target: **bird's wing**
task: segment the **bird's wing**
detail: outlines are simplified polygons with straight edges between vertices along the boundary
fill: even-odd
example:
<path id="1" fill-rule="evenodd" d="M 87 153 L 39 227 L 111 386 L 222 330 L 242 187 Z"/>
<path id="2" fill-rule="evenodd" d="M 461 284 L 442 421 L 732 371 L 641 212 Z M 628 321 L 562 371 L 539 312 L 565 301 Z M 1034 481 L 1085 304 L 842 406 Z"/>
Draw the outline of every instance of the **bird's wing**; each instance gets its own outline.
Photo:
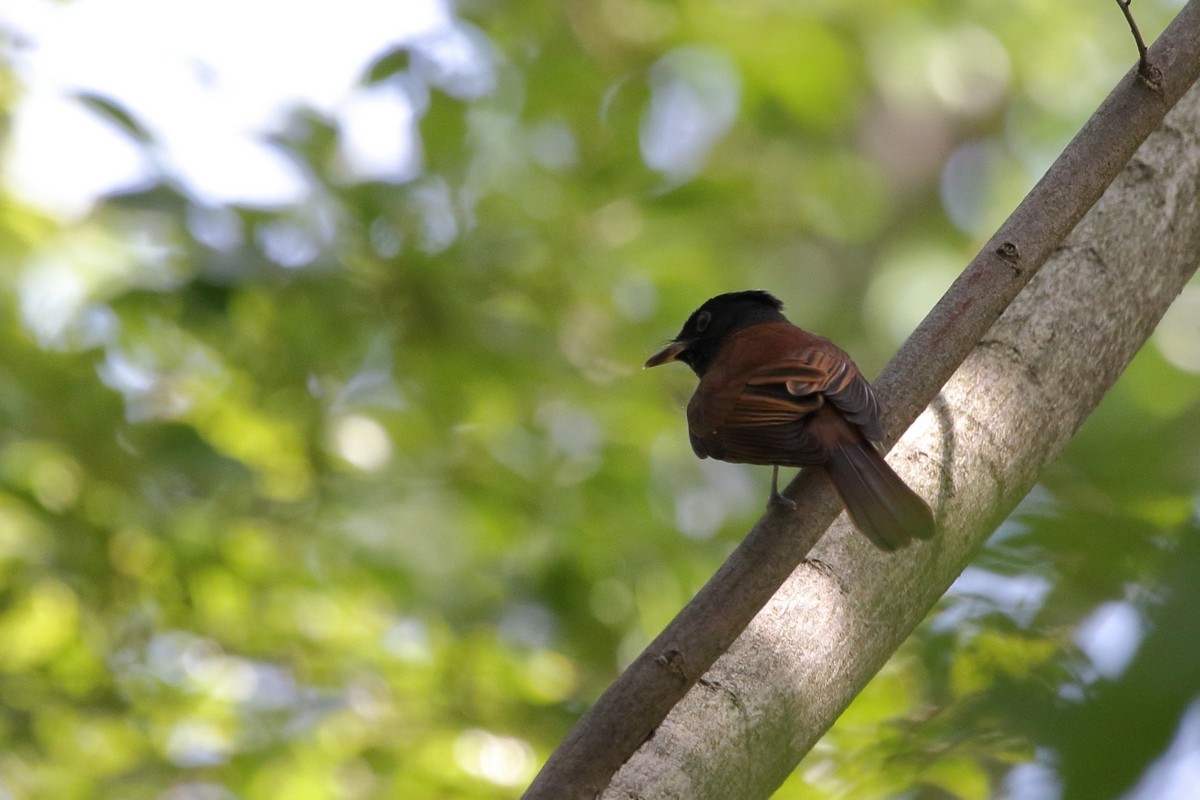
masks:
<path id="1" fill-rule="evenodd" d="M 814 414 L 827 402 L 870 440 L 881 438 L 876 401 L 868 383 L 845 354 L 820 347 L 811 347 L 760 366 L 743 377 L 741 392 L 731 392 L 733 399 L 719 419 L 709 415 L 697 415 L 690 427 L 692 445 L 697 455 L 737 462 L 798 465 L 820 463 L 826 455 L 825 449 L 810 426 Z M 709 410 L 715 404 L 703 404 Z"/>
<path id="2" fill-rule="evenodd" d="M 795 413 L 810 413 L 827 400 L 851 423 L 861 428 L 869 440 L 879 440 L 877 402 L 868 383 L 850 359 L 843 352 L 820 347 L 810 347 L 791 357 L 776 360 L 756 370 L 745 379 L 746 386 L 735 408 L 734 418 L 744 406 L 748 406 L 749 417 L 753 419 L 756 403 L 764 412 L 773 407 L 779 410 L 790 408 Z M 782 420 L 770 419 L 771 424 Z"/>
<path id="3" fill-rule="evenodd" d="M 776 360 L 758 368 L 745 378 L 743 387 L 724 424 L 728 426 L 750 426 L 775 425 L 794 421 L 797 416 L 810 414 L 824 403 L 822 387 L 828 383 L 828 375 L 821 365 L 810 363 L 806 359 L 789 357 Z"/>
<path id="4" fill-rule="evenodd" d="M 820 381 L 805 385 L 789 380 L 787 386 L 788 393 L 819 393 L 840 412 L 845 419 L 859 428 L 869 441 L 876 442 L 884 438 L 880 424 L 877 400 L 867 380 L 844 352 L 822 348 L 811 348 L 802 354 L 801 358 L 819 370 L 823 376 Z"/>

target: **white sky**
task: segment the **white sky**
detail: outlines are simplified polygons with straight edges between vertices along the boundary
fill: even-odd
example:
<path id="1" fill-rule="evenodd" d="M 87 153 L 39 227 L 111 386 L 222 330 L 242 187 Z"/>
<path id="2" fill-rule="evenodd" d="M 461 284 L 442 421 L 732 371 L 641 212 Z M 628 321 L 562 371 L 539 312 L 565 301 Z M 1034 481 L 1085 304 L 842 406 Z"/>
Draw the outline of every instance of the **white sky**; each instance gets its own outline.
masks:
<path id="1" fill-rule="evenodd" d="M 337 118 L 346 139 L 345 168 L 357 177 L 400 178 L 419 163 L 410 99 L 393 85 L 368 89 L 355 86 L 370 61 L 400 43 L 420 40 L 441 50 L 470 38 L 453 21 L 444 0 L 346 0 L 298 3 L 287 0 L 78 0 L 66 4 L 36 0 L 9 0 L 0 7 L 0 25 L 17 44 L 13 56 L 23 95 L 16 110 L 13 138 L 3 157 L 3 178 L 12 192 L 52 212 L 70 217 L 84 212 L 98 194 L 133 183 L 151 173 L 144 153 L 120 130 L 71 98 L 81 90 L 95 92 L 122 105 L 150 130 L 160 144 L 153 156 L 204 202 L 287 203 L 301 198 L 307 189 L 303 174 L 262 140 L 294 105 L 304 104 Z"/>

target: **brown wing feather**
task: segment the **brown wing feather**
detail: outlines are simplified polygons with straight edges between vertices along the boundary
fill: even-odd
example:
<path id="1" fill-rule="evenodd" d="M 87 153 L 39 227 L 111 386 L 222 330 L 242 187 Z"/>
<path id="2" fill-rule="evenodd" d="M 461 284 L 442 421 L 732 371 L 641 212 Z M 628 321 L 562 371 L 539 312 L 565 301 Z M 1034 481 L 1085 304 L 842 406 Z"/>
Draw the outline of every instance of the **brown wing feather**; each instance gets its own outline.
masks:
<path id="1" fill-rule="evenodd" d="M 707 372 L 689 406 L 689 426 L 693 448 L 697 455 L 735 462 L 800 466 L 825 462 L 828 452 L 809 428 L 813 416 L 827 401 L 870 440 L 882 439 L 875 399 L 868 384 L 846 354 L 827 340 L 789 326 L 774 331 L 778 341 L 773 348 L 762 348 L 758 360 L 747 358 L 735 338 L 730 343 L 728 360 Z M 730 365 L 742 367 L 735 372 Z"/>
<path id="2" fill-rule="evenodd" d="M 788 466 L 806 466 L 824 463 L 827 455 L 819 440 L 813 436 L 806 423 L 796 420 L 787 424 L 772 426 L 744 427 L 730 427 L 702 438 L 692 434 L 691 438 L 693 449 L 698 453 L 728 462 Z"/>
<path id="3" fill-rule="evenodd" d="M 879 419 L 878 404 L 869 384 L 849 358 L 843 354 L 838 371 L 832 375 L 829 383 L 822 391 L 829 403 L 839 410 L 846 420 L 859 428 L 867 439 L 872 442 L 877 442 L 883 439 L 883 433 Z"/>

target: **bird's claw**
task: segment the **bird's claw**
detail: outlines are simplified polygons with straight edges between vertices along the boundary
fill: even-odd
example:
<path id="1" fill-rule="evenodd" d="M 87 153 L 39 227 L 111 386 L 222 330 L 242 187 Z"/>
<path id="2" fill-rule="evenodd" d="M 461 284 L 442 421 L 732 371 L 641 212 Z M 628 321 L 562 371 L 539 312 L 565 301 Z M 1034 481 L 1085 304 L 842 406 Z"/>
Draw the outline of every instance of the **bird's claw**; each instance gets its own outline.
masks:
<path id="1" fill-rule="evenodd" d="M 778 507 L 790 512 L 796 511 L 797 504 L 792 500 L 775 491 L 769 498 L 769 507 Z"/>
<path id="2" fill-rule="evenodd" d="M 794 511 L 797 507 L 796 503 L 792 500 L 782 495 L 778 490 L 778 466 L 774 466 L 771 488 L 768 507 L 781 507 L 789 511 Z"/>

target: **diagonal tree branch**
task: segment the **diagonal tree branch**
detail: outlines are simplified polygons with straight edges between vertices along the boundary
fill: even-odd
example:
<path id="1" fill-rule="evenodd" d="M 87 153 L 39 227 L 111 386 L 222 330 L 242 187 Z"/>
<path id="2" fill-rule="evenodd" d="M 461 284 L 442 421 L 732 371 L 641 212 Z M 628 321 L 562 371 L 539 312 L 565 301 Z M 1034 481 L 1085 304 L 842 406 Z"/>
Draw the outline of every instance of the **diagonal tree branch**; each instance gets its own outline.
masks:
<path id="1" fill-rule="evenodd" d="M 1143 142 L 1200 74 L 1200 0 L 1191 0 L 1148 52 L 1148 61 L 1162 72 L 1162 84 L 1153 88 L 1130 71 L 1003 226 L 977 256 L 875 381 L 891 443 L 911 424 L 1060 243 L 1088 211 Z M 807 473 L 794 480 L 787 493 L 802 509 L 801 515 L 765 515 L 709 582 L 600 698 L 563 741 L 523 796 L 530 800 L 596 797 L 607 787 L 615 772 L 655 731 L 666 716 L 742 632 L 806 556 L 840 508 L 831 487 L 820 473 Z M 937 544 L 898 557 L 868 556 L 856 541 L 837 537 L 832 547 L 842 547 L 895 583 L 936 588 L 906 596 L 905 617 L 921 618 L 947 583 L 933 567 L 945 568 L 945 557 L 960 570 L 973 546 L 987 533 L 982 526 L 971 535 L 951 535 L 952 526 Z M 932 477 L 977 466 L 943 454 L 924 461 L 924 473 Z M 854 662 L 856 691 L 884 661 L 890 651 Z M 933 503 L 942 523 L 955 522 L 942 508 L 952 487 L 945 479 Z M 872 578 L 849 568 L 836 574 L 850 587 Z M 819 718 L 822 731 L 840 712 L 841 696 Z M 897 645 L 912 627 L 885 638 Z"/>
<path id="2" fill-rule="evenodd" d="M 1200 87 L 1194 87 L 978 345 L 891 455 L 900 472 L 932 496 L 944 531 L 934 545 L 913 550 L 899 566 L 840 523 L 834 527 L 729 650 L 674 709 L 649 741 L 620 771 L 603 798 L 763 798 L 773 791 L 897 648 L 956 577 L 983 539 L 1032 487 L 1041 468 L 1057 456 L 1136 353 L 1200 263 Z M 1120 536 L 1121 530 L 1096 530 L 1097 537 Z M 939 488 L 934 464 L 948 477 Z"/>

